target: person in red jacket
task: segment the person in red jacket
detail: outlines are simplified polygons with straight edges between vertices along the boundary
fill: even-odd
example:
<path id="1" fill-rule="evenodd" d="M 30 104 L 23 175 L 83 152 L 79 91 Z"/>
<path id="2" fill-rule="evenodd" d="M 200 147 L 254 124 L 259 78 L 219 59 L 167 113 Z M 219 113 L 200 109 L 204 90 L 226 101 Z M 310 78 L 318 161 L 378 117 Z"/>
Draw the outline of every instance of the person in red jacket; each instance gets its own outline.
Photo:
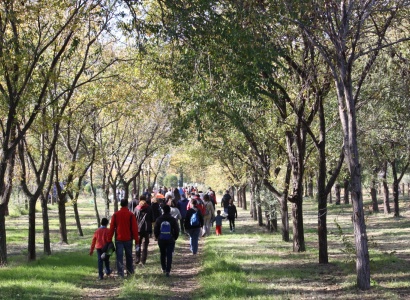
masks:
<path id="1" fill-rule="evenodd" d="M 103 253 L 103 248 L 110 242 L 109 235 L 109 229 L 107 229 L 108 222 L 108 218 L 102 218 L 101 222 L 101 226 L 95 232 L 93 237 L 89 254 L 92 256 L 95 248 L 97 250 L 98 262 L 98 267 L 99 279 L 102 280 L 104 275 L 103 270 L 103 263 L 105 263 L 105 272 L 107 276 L 111 274 L 110 264 L 109 260 L 109 256 L 107 254 L 103 259 L 101 256 Z"/>
<path id="2" fill-rule="evenodd" d="M 129 211 L 128 206 L 128 200 L 124 199 L 120 201 L 121 209 L 113 214 L 110 224 L 109 238 L 111 242 L 115 232 L 116 259 L 117 265 L 117 271 L 119 276 L 124 277 L 123 258 L 124 250 L 125 252 L 127 275 L 134 274 L 132 252 L 133 238 L 135 242 L 135 246 L 139 244 L 138 226 L 137 221 L 133 213 Z"/>

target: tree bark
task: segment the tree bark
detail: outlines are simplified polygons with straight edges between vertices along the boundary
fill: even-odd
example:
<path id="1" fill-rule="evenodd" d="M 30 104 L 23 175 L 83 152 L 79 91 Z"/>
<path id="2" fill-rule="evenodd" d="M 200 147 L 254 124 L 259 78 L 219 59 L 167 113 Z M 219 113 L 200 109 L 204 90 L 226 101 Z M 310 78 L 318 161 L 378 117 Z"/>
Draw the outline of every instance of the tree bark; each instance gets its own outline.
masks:
<path id="1" fill-rule="evenodd" d="M 372 183 L 370 188 L 370 192 L 372 201 L 372 206 L 373 212 L 379 212 L 377 197 L 377 195 L 376 182 L 374 178 L 372 181 Z"/>
<path id="2" fill-rule="evenodd" d="M 384 214 L 390 214 L 391 210 L 390 208 L 389 197 L 389 188 L 387 182 L 387 166 L 388 168 L 387 161 L 385 161 L 382 170 L 381 178 L 382 178 L 383 199 L 384 209 Z"/>
<path id="3" fill-rule="evenodd" d="M 44 245 L 43 248 L 44 254 L 49 255 L 51 255 L 51 244 L 50 237 L 49 224 L 48 211 L 47 202 L 47 198 L 42 195 L 40 199 L 41 201 L 42 212 L 43 228 L 43 241 Z"/>
<path id="4" fill-rule="evenodd" d="M 91 166 L 90 173 L 90 183 L 93 200 L 93 202 L 95 214 L 97 221 L 98 227 L 102 226 L 101 225 L 100 217 L 98 209 L 97 201 L 97 197 L 95 188 L 93 182 L 93 169 Z M 103 189 L 102 194 L 105 195 L 105 191 Z M 105 197 L 103 195 L 103 199 L 106 201 Z"/>
<path id="5" fill-rule="evenodd" d="M 5 220 L 5 213 L 7 205 L 6 203 L 0 203 L 0 266 L 8 265 L 7 264 L 7 248 L 6 239 Z"/>
<path id="6" fill-rule="evenodd" d="M 399 176 L 396 163 L 396 159 L 391 162 L 393 178 L 393 189 L 394 209 L 394 214 L 395 218 L 400 216 L 399 207 L 399 187 L 400 183 L 410 164 L 410 161 L 404 166 Z"/>
<path id="7" fill-rule="evenodd" d="M 292 205 L 293 230 L 293 251 L 296 252 L 302 252 L 306 251 L 304 238 L 303 217 L 302 213 L 303 215 L 302 203 L 300 202 L 293 202 Z"/>
<path id="8" fill-rule="evenodd" d="M 247 206 L 246 191 L 247 184 L 245 184 L 243 185 L 242 194 L 242 206 L 243 210 L 247 210 Z"/>
<path id="9" fill-rule="evenodd" d="M 341 197 L 340 184 L 337 183 L 335 186 L 335 196 L 336 200 L 335 203 L 336 205 L 340 205 L 341 201 Z"/>
<path id="10" fill-rule="evenodd" d="M 311 176 L 309 176 L 308 187 L 308 196 L 312 198 L 313 198 L 314 195 L 313 190 L 313 181 Z"/>
<path id="11" fill-rule="evenodd" d="M 65 199 L 63 199 L 59 198 L 58 203 L 58 209 L 59 223 L 60 243 L 63 243 L 68 244 L 68 238 L 66 222 L 66 206 L 65 208 L 66 203 Z"/>
<path id="12" fill-rule="evenodd" d="M 32 261 L 36 260 L 36 256 L 35 237 L 36 232 L 35 227 L 35 210 L 37 199 L 32 196 L 29 200 L 29 206 L 28 217 L 29 221 L 28 240 L 28 261 Z"/>
<path id="13" fill-rule="evenodd" d="M 349 179 L 345 178 L 344 181 L 344 204 L 349 204 Z"/>
<path id="14" fill-rule="evenodd" d="M 78 210 L 78 206 L 77 201 L 78 199 L 74 199 L 73 207 L 76 224 L 77 230 L 79 236 L 84 236 L 82 229 L 80 218 Z M 75 197 L 77 198 L 79 196 Z"/>

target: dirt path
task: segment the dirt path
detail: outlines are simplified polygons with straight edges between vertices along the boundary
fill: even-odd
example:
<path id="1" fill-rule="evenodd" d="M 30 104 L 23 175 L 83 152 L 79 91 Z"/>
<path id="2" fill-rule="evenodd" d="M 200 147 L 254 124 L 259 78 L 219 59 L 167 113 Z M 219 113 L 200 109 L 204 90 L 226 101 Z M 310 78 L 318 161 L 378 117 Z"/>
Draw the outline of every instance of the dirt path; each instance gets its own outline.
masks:
<path id="1" fill-rule="evenodd" d="M 201 249 L 203 249 L 204 239 L 199 240 L 199 250 L 197 255 L 192 255 L 190 251 L 189 242 L 189 237 L 182 235 L 180 238 L 174 254 L 171 275 L 168 281 L 169 291 L 169 295 L 165 299 L 172 300 L 187 300 L 192 299 L 192 296 L 199 287 L 197 276 L 201 268 L 202 258 Z M 115 267 L 115 255 L 111 261 L 111 265 L 113 268 L 113 274 L 105 280 L 96 280 L 84 287 L 84 294 L 83 299 L 114 299 L 118 298 L 123 282 L 116 274 Z M 156 243 L 152 238 L 149 248 L 148 260 L 153 256 L 158 256 L 159 254 L 158 248 Z M 140 265 L 135 268 L 137 277 L 141 267 Z"/>

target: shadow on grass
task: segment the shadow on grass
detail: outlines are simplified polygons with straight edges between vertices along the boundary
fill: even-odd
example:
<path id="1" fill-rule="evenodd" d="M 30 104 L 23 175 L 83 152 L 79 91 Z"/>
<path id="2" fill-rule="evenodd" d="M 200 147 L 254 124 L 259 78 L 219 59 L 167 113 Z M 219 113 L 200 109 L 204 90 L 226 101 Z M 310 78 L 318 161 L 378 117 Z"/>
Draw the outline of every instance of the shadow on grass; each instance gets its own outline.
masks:
<path id="1" fill-rule="evenodd" d="M 0 286 L 1 292 L 0 299 L 78 299 L 83 294 L 81 289 L 84 279 L 88 277 L 96 268 L 96 261 L 83 253 L 73 252 L 71 253 L 60 253 L 59 255 L 43 257 L 34 262 L 11 267 L 7 267 L 0 269 Z"/>

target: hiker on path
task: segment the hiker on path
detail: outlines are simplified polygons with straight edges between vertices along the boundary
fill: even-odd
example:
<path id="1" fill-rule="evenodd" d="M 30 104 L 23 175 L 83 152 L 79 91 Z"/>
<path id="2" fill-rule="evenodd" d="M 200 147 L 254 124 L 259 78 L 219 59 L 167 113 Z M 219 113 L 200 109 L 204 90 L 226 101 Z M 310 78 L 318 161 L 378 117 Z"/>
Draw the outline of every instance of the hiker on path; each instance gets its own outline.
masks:
<path id="1" fill-rule="evenodd" d="M 172 258 L 175 246 L 175 242 L 179 236 L 179 229 L 178 224 L 175 218 L 171 216 L 170 212 L 171 208 L 166 204 L 163 208 L 163 215 L 157 219 L 155 224 L 154 231 L 155 236 L 158 241 L 158 245 L 160 250 L 160 255 L 161 267 L 164 274 L 168 277 L 170 273 L 172 264 Z"/>
<path id="2" fill-rule="evenodd" d="M 180 220 L 182 217 L 180 212 L 178 208 L 177 208 L 175 203 L 173 202 L 175 201 L 171 201 L 170 204 L 170 212 L 171 216 L 175 218 L 176 220 Z"/>
<path id="3" fill-rule="evenodd" d="M 109 260 L 110 256 L 106 255 L 102 258 L 101 256 L 103 253 L 105 246 L 110 243 L 109 234 L 109 229 L 107 229 L 108 222 L 108 218 L 102 218 L 101 222 L 101 226 L 96 230 L 93 237 L 89 254 L 92 256 L 95 248 L 97 251 L 98 263 L 98 267 L 99 279 L 102 280 L 104 275 L 103 270 L 103 264 L 105 264 L 105 272 L 107 276 L 111 274 L 110 264 Z"/>
<path id="4" fill-rule="evenodd" d="M 136 217 L 138 225 L 139 243 L 136 248 L 136 262 L 137 266 L 141 261 L 141 265 L 145 265 L 147 257 L 148 251 L 149 240 L 152 233 L 152 228 L 153 218 L 152 209 L 145 200 L 145 196 L 140 196 L 140 200 L 139 205 L 135 208 L 134 213 Z"/>
<path id="5" fill-rule="evenodd" d="M 237 217 L 237 211 L 236 207 L 233 203 L 233 202 L 232 198 L 229 203 L 228 210 L 228 217 L 227 217 L 229 221 L 230 228 L 230 232 L 234 232 L 235 230 L 235 220 Z"/>
<path id="6" fill-rule="evenodd" d="M 187 214 L 185 220 L 185 227 L 190 237 L 190 249 L 193 255 L 197 254 L 198 250 L 198 242 L 201 229 L 204 223 L 202 214 L 198 207 L 198 203 L 197 200 L 194 200 L 191 202 L 192 206 L 187 212 Z"/>
<path id="7" fill-rule="evenodd" d="M 204 219 L 204 224 L 203 228 L 202 237 L 211 235 L 210 234 L 211 222 L 212 220 L 215 216 L 215 212 L 213 204 L 209 195 L 205 193 L 204 198 L 205 213 L 203 217 Z"/>
<path id="8" fill-rule="evenodd" d="M 222 220 L 226 218 L 222 216 L 221 215 L 221 211 L 219 210 L 217 210 L 217 215 L 215 217 L 215 221 L 216 227 L 215 232 L 217 236 L 222 235 Z"/>
<path id="9" fill-rule="evenodd" d="M 221 200 L 221 207 L 225 208 L 224 209 L 224 213 L 227 214 L 228 214 L 228 210 L 229 202 L 232 198 L 231 195 L 230 195 L 228 190 L 227 189 Z"/>
<path id="10" fill-rule="evenodd" d="M 133 238 L 137 246 L 139 243 L 138 227 L 136 219 L 133 213 L 128 210 L 128 200 L 124 199 L 120 203 L 121 209 L 114 213 L 111 219 L 109 233 L 109 239 L 111 242 L 115 232 L 116 261 L 117 263 L 117 272 L 120 277 L 124 277 L 123 255 L 125 251 L 126 265 L 127 276 L 134 273 L 132 252 Z"/>
<path id="11" fill-rule="evenodd" d="M 186 198 L 185 194 L 182 194 L 181 199 L 182 200 L 178 201 L 177 208 L 179 209 L 181 216 L 180 223 L 180 227 L 181 233 L 185 233 L 185 224 L 184 224 L 187 211 L 187 206 L 189 202 L 190 201 Z"/>

